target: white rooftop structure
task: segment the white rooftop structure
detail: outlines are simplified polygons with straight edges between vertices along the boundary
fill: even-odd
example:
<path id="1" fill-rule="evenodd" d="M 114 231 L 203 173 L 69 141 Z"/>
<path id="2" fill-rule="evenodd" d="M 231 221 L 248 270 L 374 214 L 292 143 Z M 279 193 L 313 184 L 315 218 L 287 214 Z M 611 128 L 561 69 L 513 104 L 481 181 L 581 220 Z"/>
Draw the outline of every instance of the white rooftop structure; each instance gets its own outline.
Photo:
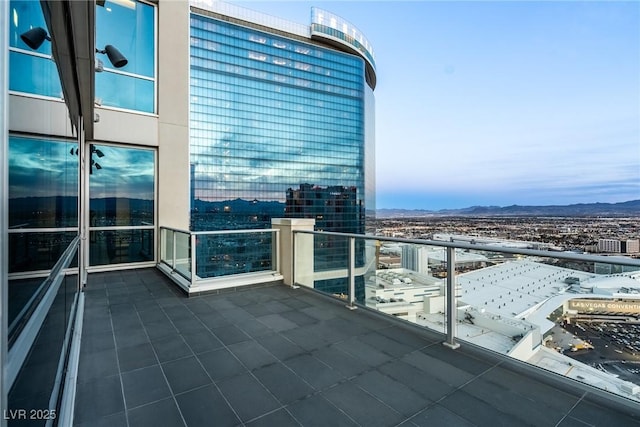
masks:
<path id="1" fill-rule="evenodd" d="M 554 324 L 546 319 L 549 314 L 568 300 L 578 298 L 611 297 L 622 298 L 626 297 L 635 298 L 640 291 L 640 282 L 637 275 L 628 274 L 600 275 L 524 260 L 517 260 L 462 274 L 457 277 L 457 283 L 461 290 L 461 301 L 482 310 L 488 312 L 518 319 L 525 319 L 539 326 L 543 334 L 551 328 Z M 571 276 L 578 284 L 572 285 L 564 281 Z"/>

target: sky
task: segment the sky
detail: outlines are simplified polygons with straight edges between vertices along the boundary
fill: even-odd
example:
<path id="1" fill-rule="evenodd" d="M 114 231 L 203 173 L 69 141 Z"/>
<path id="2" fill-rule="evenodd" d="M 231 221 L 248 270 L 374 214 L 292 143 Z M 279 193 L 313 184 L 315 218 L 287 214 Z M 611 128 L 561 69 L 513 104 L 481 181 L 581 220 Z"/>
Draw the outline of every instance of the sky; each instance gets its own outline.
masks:
<path id="1" fill-rule="evenodd" d="M 317 6 L 348 20 L 365 35 L 373 47 L 377 66 L 376 109 L 376 208 L 438 209 L 474 206 L 547 205 L 599 202 L 618 202 L 640 199 L 640 1 L 550 1 L 528 2 L 516 1 L 317 1 L 231 1 L 242 6 L 302 24 L 309 24 L 311 6 Z"/>

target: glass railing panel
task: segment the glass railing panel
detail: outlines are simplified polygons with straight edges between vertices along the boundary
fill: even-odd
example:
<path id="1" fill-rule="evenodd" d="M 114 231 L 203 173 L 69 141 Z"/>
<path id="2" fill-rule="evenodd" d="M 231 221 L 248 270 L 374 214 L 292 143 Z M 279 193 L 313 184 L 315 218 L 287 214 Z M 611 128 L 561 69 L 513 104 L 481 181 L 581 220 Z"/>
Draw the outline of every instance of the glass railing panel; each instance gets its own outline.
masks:
<path id="1" fill-rule="evenodd" d="M 90 256 L 90 266 L 112 264 L 142 262 L 154 261 L 154 229 L 139 229 L 103 229 L 91 230 L 89 234 Z"/>
<path id="2" fill-rule="evenodd" d="M 170 266 L 174 265 L 173 264 L 173 258 L 174 254 L 173 250 L 174 238 L 174 231 L 169 229 L 161 228 L 161 253 L 160 260 Z"/>
<path id="3" fill-rule="evenodd" d="M 239 274 L 272 271 L 276 268 L 274 254 L 274 244 L 273 231 L 263 231 L 258 230 L 240 233 L 231 231 L 223 233 L 214 233 L 210 234 L 200 233 L 196 236 L 196 263 L 197 275 L 200 279 Z"/>
<path id="4" fill-rule="evenodd" d="M 350 238 L 345 236 L 319 234 L 314 236 L 313 242 L 314 252 L 313 260 L 314 272 L 312 285 L 314 289 L 337 298 L 349 301 L 350 289 L 349 273 L 350 257 Z M 354 283 L 355 295 L 364 298 L 364 276 L 354 271 Z"/>
<path id="5" fill-rule="evenodd" d="M 174 235 L 175 245 L 175 270 L 188 280 L 191 280 L 191 247 L 190 234 L 188 233 L 175 231 Z"/>
<path id="6" fill-rule="evenodd" d="M 364 305 L 368 307 L 426 327 L 442 333 L 446 332 L 446 298 L 447 256 L 445 248 L 418 244 L 378 241 L 374 242 L 375 271 L 369 273 L 366 281 Z"/>

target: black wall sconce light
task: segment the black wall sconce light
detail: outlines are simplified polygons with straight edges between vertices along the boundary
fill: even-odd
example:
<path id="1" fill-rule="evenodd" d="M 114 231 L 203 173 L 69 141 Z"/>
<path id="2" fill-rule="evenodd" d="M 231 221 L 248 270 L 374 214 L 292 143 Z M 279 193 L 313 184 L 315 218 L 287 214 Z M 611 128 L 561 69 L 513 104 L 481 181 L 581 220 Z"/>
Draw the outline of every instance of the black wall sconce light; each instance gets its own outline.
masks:
<path id="1" fill-rule="evenodd" d="M 24 43 L 32 49 L 37 50 L 42 44 L 46 40 L 52 41 L 48 35 L 45 29 L 40 27 L 36 27 L 31 29 L 20 35 L 20 37 Z"/>
<path id="2" fill-rule="evenodd" d="M 126 58 L 118 49 L 111 45 L 106 45 L 103 50 L 96 49 L 96 53 L 106 54 L 112 64 L 116 68 L 120 68 L 125 66 L 129 62 Z"/>
<path id="3" fill-rule="evenodd" d="M 23 42 L 32 49 L 37 50 L 45 40 L 51 41 L 51 39 L 44 28 L 40 27 L 36 27 L 27 31 L 20 36 Z M 106 54 L 112 64 L 116 68 L 120 68 L 125 66 L 129 62 L 126 58 L 118 49 L 111 45 L 106 45 L 104 49 L 96 49 L 96 53 Z"/>

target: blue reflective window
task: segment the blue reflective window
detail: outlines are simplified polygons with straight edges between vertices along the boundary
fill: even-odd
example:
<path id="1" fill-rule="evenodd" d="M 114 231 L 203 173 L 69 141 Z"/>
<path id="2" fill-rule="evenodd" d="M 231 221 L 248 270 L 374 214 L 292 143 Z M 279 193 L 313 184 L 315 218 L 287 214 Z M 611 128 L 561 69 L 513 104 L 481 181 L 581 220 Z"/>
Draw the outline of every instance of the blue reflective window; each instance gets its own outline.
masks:
<path id="1" fill-rule="evenodd" d="M 21 40 L 20 35 L 31 29 L 36 27 L 47 28 L 43 15 L 40 2 L 36 1 L 22 1 L 12 0 L 10 3 L 10 15 L 9 19 L 10 25 L 10 46 L 30 51 L 33 50 Z M 51 54 L 51 42 L 45 41 L 37 50 L 38 53 L 49 55 Z"/>
<path id="2" fill-rule="evenodd" d="M 131 0 L 123 1 L 113 1 L 107 0 L 103 7 L 96 7 L 96 47 L 101 50 L 107 45 L 114 45 L 128 60 L 128 64 L 119 70 L 148 77 L 155 77 L 155 11 L 153 6 L 144 3 Z M 98 56 L 103 59 L 105 67 L 112 67 L 106 56 Z"/>
<path id="3" fill-rule="evenodd" d="M 359 57 L 193 14 L 191 19 L 190 146 L 192 169 L 192 228 L 199 229 L 269 227 L 270 218 L 283 216 L 315 218 L 319 229 L 359 233 L 363 231 L 364 177 L 364 61 Z"/>
<path id="4" fill-rule="evenodd" d="M 10 64 L 9 77 L 9 90 L 58 98 L 62 98 L 62 89 L 55 64 L 51 59 L 43 57 L 26 54 L 20 52 L 10 51 L 9 60 Z"/>
<path id="5" fill-rule="evenodd" d="M 96 7 L 96 47 L 103 50 L 106 45 L 111 45 L 115 47 L 127 58 L 128 64 L 116 70 L 105 55 L 96 56 L 104 63 L 104 71 L 96 74 L 96 97 L 102 100 L 102 105 L 146 112 L 155 112 L 155 79 L 156 75 L 155 52 L 156 48 L 155 31 L 155 6 L 134 0 L 118 1 L 107 0 L 103 6 Z M 119 74 L 122 71 L 128 74 Z"/>
<path id="6" fill-rule="evenodd" d="M 10 1 L 9 34 L 10 46 L 9 65 L 9 89 L 14 91 L 58 98 L 62 98 L 62 93 L 60 81 L 55 63 L 51 59 L 51 45 L 50 41 L 44 41 L 40 47 L 34 51 L 23 42 L 20 35 L 36 27 L 46 28 L 40 3 L 35 1 L 14 1 Z"/>
<path id="7" fill-rule="evenodd" d="M 101 105 L 145 112 L 154 113 L 154 94 L 155 82 L 153 81 L 120 74 L 106 72 L 96 73 L 95 77 L 96 93 L 96 99 Z"/>

